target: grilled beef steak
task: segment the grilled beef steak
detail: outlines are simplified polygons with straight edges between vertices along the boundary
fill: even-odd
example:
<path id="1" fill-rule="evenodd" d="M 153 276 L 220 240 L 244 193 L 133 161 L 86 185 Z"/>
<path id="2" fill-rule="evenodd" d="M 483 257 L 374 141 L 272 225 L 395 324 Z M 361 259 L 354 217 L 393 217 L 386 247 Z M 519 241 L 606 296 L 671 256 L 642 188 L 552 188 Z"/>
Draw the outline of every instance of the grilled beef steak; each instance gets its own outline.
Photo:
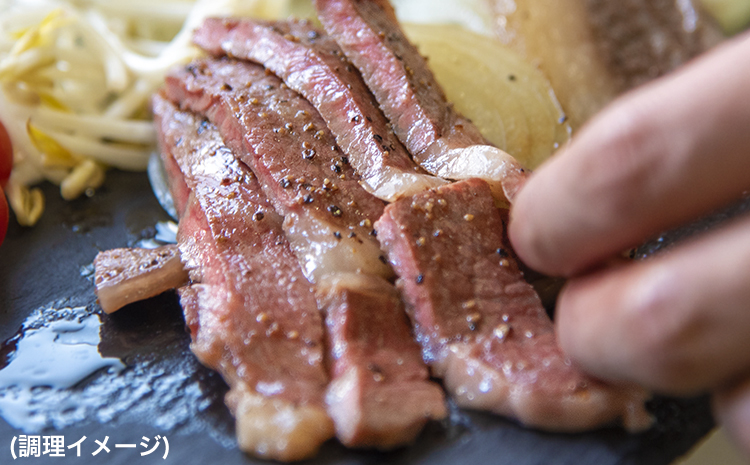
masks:
<path id="1" fill-rule="evenodd" d="M 360 274 L 340 274 L 331 276 L 318 286 L 322 304 L 325 309 L 332 379 L 326 398 L 331 416 L 336 424 L 337 436 L 343 444 L 353 447 L 372 447 L 387 449 L 411 443 L 429 419 L 441 419 L 447 415 L 442 389 L 430 381 L 427 368 L 422 360 L 420 348 L 413 338 L 400 296 L 394 286 L 381 278 Z"/>
<path id="2" fill-rule="evenodd" d="M 347 57 L 359 70 L 383 111 L 392 124 L 395 133 L 411 153 L 418 164 L 428 172 L 445 179 L 464 179 L 478 177 L 489 182 L 496 197 L 511 201 L 526 177 L 526 172 L 512 156 L 490 145 L 472 122 L 461 115 L 447 102 L 445 95 L 424 59 L 406 37 L 397 20 L 393 8 L 387 0 L 314 0 L 319 18 L 332 38 L 337 42 Z"/>
<path id="3" fill-rule="evenodd" d="M 553 430 L 572 431 L 589 429 L 621 418 L 632 429 L 642 429 L 651 423 L 643 408 L 644 393 L 639 390 L 609 386 L 588 377 L 570 364 L 557 345 L 552 324 L 534 290 L 523 278 L 503 236 L 504 225 L 486 182 L 479 180 L 468 180 L 442 187 L 390 204 L 376 226 L 378 237 L 399 277 L 398 284 L 401 289 L 419 341 L 435 374 L 443 379 L 445 386 L 459 405 L 493 412 L 515 418 L 527 425 Z"/>
<path id="4" fill-rule="evenodd" d="M 94 260 L 96 292 L 100 306 L 107 313 L 111 313 L 131 303 L 153 297 L 166 291 L 180 286 L 187 282 L 188 278 L 180 259 L 179 251 L 175 245 L 168 245 L 157 249 L 116 249 L 100 252 Z"/>
<path id="5" fill-rule="evenodd" d="M 214 60 L 208 59 L 195 62 L 170 74 L 167 78 L 166 92 L 169 98 L 184 108 L 204 115 L 218 127 L 225 142 L 243 163 L 247 164 L 258 177 L 262 188 L 278 212 L 285 217 L 284 227 L 288 238 L 302 262 L 306 275 L 314 281 L 329 272 L 328 268 L 339 265 L 343 259 L 352 265 L 349 272 L 363 270 L 386 277 L 390 276 L 391 270 L 381 260 L 381 252 L 372 232 L 372 223 L 381 215 L 384 204 L 362 188 L 346 156 L 339 151 L 334 139 L 313 107 L 274 76 L 267 74 L 263 68 L 251 63 L 228 59 Z M 345 257 L 356 257 L 356 261 Z"/>
<path id="6" fill-rule="evenodd" d="M 265 22 L 248 19 L 208 19 L 195 33 L 193 42 L 215 56 L 226 55 L 259 63 L 283 79 L 288 86 L 298 92 L 315 106 L 336 138 L 337 142 L 361 178 L 364 187 L 375 196 L 388 201 L 442 184 L 441 180 L 428 175 L 414 164 L 409 154 L 393 133 L 358 71 L 350 64 L 334 40 L 322 31 L 313 27 L 309 21 L 294 21 Z"/>
<path id="7" fill-rule="evenodd" d="M 607 385 L 578 371 L 558 348 L 552 324 L 532 287 L 525 281 L 505 236 L 503 215 L 495 201 L 512 198 L 527 175 L 513 158 L 488 144 L 474 126 L 451 108 L 423 59 L 404 36 L 386 0 L 314 0 L 329 35 L 305 21 L 268 22 L 227 19 L 210 19 L 196 31 L 195 42 L 213 55 L 173 70 L 153 104 L 165 168 L 180 220 L 177 249 L 132 252 L 131 257 L 163 257 L 150 266 L 122 266 L 123 251 L 102 255 L 97 267 L 97 285 L 102 284 L 102 305 L 111 309 L 132 298 L 110 304 L 107 286 L 148 280 L 153 268 L 181 278 L 152 285 L 149 293 L 191 280 L 178 291 L 196 355 L 204 364 L 219 371 L 230 386 L 226 401 L 236 418 L 240 448 L 267 459 L 294 460 L 310 457 L 334 433 L 345 446 L 388 449 L 412 442 L 428 421 L 446 416 L 443 392 L 430 378 L 426 362 L 460 406 L 495 412 L 543 429 L 565 431 L 587 430 L 620 419 L 634 431 L 651 423 L 643 405 L 646 394 L 638 388 Z M 428 175 L 410 159 L 405 145 L 420 165 L 438 177 Z"/>
<path id="8" fill-rule="evenodd" d="M 326 400 L 340 440 L 349 446 L 390 448 L 410 442 L 429 419 L 444 417 L 445 409 L 442 389 L 429 381 L 427 369 L 421 359 L 419 346 L 413 342 L 408 321 L 394 287 L 379 275 L 390 275 L 390 268 L 380 259 L 364 261 L 362 244 L 374 244 L 376 254 L 380 255 L 367 212 L 375 219 L 382 213 L 383 203 L 364 191 L 349 168 L 333 181 L 320 180 L 342 157 L 329 140 L 331 136 L 324 128 L 312 135 L 284 127 L 282 141 L 312 151 L 314 156 L 306 158 L 288 150 L 275 139 L 279 132 L 275 123 L 286 116 L 306 112 L 304 117 L 308 124 L 317 124 L 319 116 L 307 103 L 256 65 L 219 60 L 191 64 L 188 70 L 174 73 L 168 80 L 172 98 L 182 90 L 199 88 L 212 98 L 217 97 L 222 100 L 208 108 L 207 115 L 216 122 L 225 141 L 244 141 L 234 144 L 239 157 L 258 170 L 259 180 L 271 203 L 279 206 L 278 211 L 285 215 L 286 234 L 299 244 L 294 250 L 305 266 L 310 264 L 308 251 L 346 240 L 361 246 L 353 252 L 343 253 L 316 265 L 308 277 L 316 282 L 321 309 L 325 315 L 328 341 L 336 341 L 329 346 L 332 382 Z M 238 104 L 251 100 L 253 112 L 264 112 L 265 116 L 248 115 L 247 111 L 222 113 L 212 111 L 226 102 Z M 336 228 L 321 237 L 319 224 L 333 224 Z M 342 205 L 341 211 L 332 211 L 324 202 Z M 186 106 L 194 105 L 191 94 L 181 102 Z M 283 179 L 306 180 L 285 186 Z M 312 201 L 296 201 L 302 194 L 312 197 Z M 311 190 L 318 182 L 323 189 Z M 390 398 L 393 392 L 401 393 L 398 397 Z"/>
<path id="9" fill-rule="evenodd" d="M 192 283 L 180 290 L 181 303 L 193 340 L 191 348 L 202 363 L 219 371 L 231 388 L 226 400 L 237 420 L 238 440 L 242 449 L 260 456 L 280 460 L 294 460 L 312 456 L 321 444 L 333 435 L 333 425 L 325 410 L 324 397 L 328 376 L 324 365 L 323 326 L 312 286 L 305 278 L 281 228 L 282 221 L 264 195 L 256 178 L 225 146 L 214 127 L 199 117 L 180 111 L 158 95 L 153 105 L 160 136 L 160 142 L 170 175 L 177 175 L 174 167 L 180 168 L 181 180 L 191 190 L 179 222 L 178 244 Z"/>

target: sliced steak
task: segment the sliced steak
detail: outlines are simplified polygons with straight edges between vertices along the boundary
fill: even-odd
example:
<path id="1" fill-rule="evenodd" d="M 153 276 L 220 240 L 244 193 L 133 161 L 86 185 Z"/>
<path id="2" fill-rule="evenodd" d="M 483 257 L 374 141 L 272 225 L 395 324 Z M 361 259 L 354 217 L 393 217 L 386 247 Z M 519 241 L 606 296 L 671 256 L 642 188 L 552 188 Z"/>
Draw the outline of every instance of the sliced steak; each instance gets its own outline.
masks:
<path id="1" fill-rule="evenodd" d="M 314 0 L 319 18 L 328 32 L 338 43 L 351 62 L 357 67 L 393 125 L 394 130 L 413 154 L 420 154 L 455 128 L 455 141 L 467 146 L 487 143 L 475 126 L 469 123 L 459 129 L 454 127 L 456 123 L 466 121 L 447 105 L 446 97 L 424 59 L 406 37 L 399 25 L 394 11 L 388 0 Z"/>
<path id="2" fill-rule="evenodd" d="M 237 419 L 238 440 L 241 448 L 262 457 L 285 461 L 312 457 L 322 442 L 333 436 L 333 425 L 325 410 L 324 395 L 328 380 L 323 357 L 323 325 L 312 286 L 305 278 L 281 227 L 282 220 L 266 198 L 255 176 L 227 149 L 214 126 L 191 114 L 179 111 L 161 96 L 155 96 L 153 106 L 162 150 L 168 166 L 180 167 L 183 186 L 191 189 L 179 223 L 178 244 L 193 283 L 180 289 L 181 302 L 193 341 L 191 347 L 202 363 L 219 371 L 230 387 L 226 402 Z"/>
<path id="3" fill-rule="evenodd" d="M 285 217 L 284 228 L 295 252 L 302 262 L 307 277 L 315 282 L 334 268 L 339 272 L 341 262 L 351 265 L 349 272 L 365 271 L 372 274 L 388 277 L 393 271 L 385 264 L 371 225 L 382 214 L 384 203 L 363 189 L 347 157 L 340 152 L 333 137 L 318 113 L 308 102 L 258 65 L 231 59 L 208 59 L 195 62 L 170 74 L 167 78 L 166 92 L 169 99 L 185 108 L 205 116 L 217 126 L 226 144 L 258 177 L 264 191 L 278 212 Z"/>
<path id="4" fill-rule="evenodd" d="M 389 201 L 442 184 L 441 180 L 428 175 L 415 165 L 406 150 L 390 129 L 385 118 L 357 70 L 350 64 L 334 40 L 305 20 L 270 22 L 247 19 L 207 19 L 194 35 L 194 43 L 215 56 L 226 55 L 259 63 L 283 79 L 288 86 L 298 92 L 315 106 L 336 138 L 337 142 L 361 178 L 363 186 L 372 194 L 384 200 Z"/>
<path id="5" fill-rule="evenodd" d="M 188 275 L 182 264 L 178 248 L 174 245 L 168 245 L 154 249 L 121 248 L 100 252 L 94 259 L 96 292 L 100 306 L 107 314 L 118 310 L 128 304 L 155 296 L 183 285 L 188 281 Z"/>
<path id="6" fill-rule="evenodd" d="M 325 312 L 328 338 L 338 341 L 343 360 L 335 365 L 347 368 L 331 370 L 332 387 L 353 381 L 354 374 L 366 372 L 371 360 L 358 352 L 368 350 L 395 366 L 397 357 L 417 360 L 417 368 L 411 362 L 408 367 L 414 374 L 409 379 L 393 376 L 392 382 L 374 385 L 363 382 L 348 391 L 337 390 L 339 394 L 333 402 L 329 393 L 327 407 L 335 423 L 337 434 L 344 443 L 351 446 L 389 448 L 410 442 L 430 418 L 437 418 L 444 409 L 442 390 L 428 381 L 426 367 L 419 357 L 418 347 L 412 343 L 409 325 L 399 300 L 391 298 L 395 293 L 395 288 L 377 276 L 382 268 L 391 269 L 378 259 L 377 267 L 362 266 L 362 258 L 356 253 L 340 248 L 341 252 L 334 258 L 329 252 L 325 265 L 317 267 L 311 275 L 319 281 L 340 283 L 322 287 L 320 308 Z M 305 264 L 311 262 L 303 254 L 320 246 L 318 242 L 351 240 L 371 244 L 380 256 L 379 246 L 373 235 L 369 218 L 324 211 L 322 220 L 315 220 L 321 213 L 316 203 L 290 202 L 289 192 L 294 192 L 295 187 L 276 182 L 274 169 L 285 160 L 271 160 L 270 156 L 285 157 L 285 151 L 276 145 L 274 126 L 263 126 L 262 120 L 253 125 L 254 136 L 252 148 L 254 154 L 265 154 L 266 162 L 255 155 L 250 160 L 272 185 L 265 189 L 287 214 L 285 221 L 287 236 L 296 236 L 299 242 L 308 241 L 304 247 L 296 247 L 295 251 Z M 238 101 L 254 99 L 252 116 L 233 112 L 230 117 L 251 125 L 258 111 L 266 111 L 265 119 L 281 118 L 278 111 L 311 111 L 307 118 L 317 124 L 313 109 L 301 105 L 304 101 L 287 89 L 274 76 L 268 76 L 259 66 L 236 62 L 232 65 L 251 70 L 250 74 L 241 74 L 243 87 L 261 86 L 262 92 L 236 97 Z M 296 153 L 284 167 L 284 175 L 295 180 L 303 177 L 313 185 L 321 179 L 319 172 L 340 160 L 340 152 L 328 157 L 322 154 L 300 164 Z M 346 189 L 355 190 L 349 194 L 362 203 L 369 202 L 376 207 L 370 209 L 375 220 L 382 210 L 382 202 L 366 193 L 356 182 L 330 184 L 333 193 L 346 194 Z M 401 405 L 401 409 L 372 409 L 388 390 L 400 389 L 415 390 L 414 396 L 403 396 L 416 402 L 411 410 L 395 400 L 389 406 Z M 350 231 L 347 237 L 320 234 L 320 223 L 328 222 L 332 214 L 339 231 Z M 374 308 L 384 315 L 396 316 L 389 325 L 375 325 L 368 315 Z M 370 325 L 371 340 L 347 332 L 348 325 Z M 293 146 L 300 146 L 304 130 L 298 133 L 282 132 L 282 141 Z M 315 151 L 330 150 L 330 134 L 326 132 L 310 141 L 324 141 L 329 145 L 309 145 L 308 149 Z M 226 68 L 210 68 L 204 73 L 211 77 L 221 77 Z M 356 179 L 350 168 L 343 166 L 339 169 L 349 179 Z M 373 287 L 371 282 L 378 283 L 383 296 L 367 292 Z M 237 81 L 227 79 L 220 82 L 234 88 L 242 88 Z M 388 338 L 390 333 L 401 335 L 401 339 Z M 405 355 L 397 354 L 401 348 L 409 348 Z M 355 285 L 370 283 L 369 287 L 361 289 Z M 202 83 L 210 90 L 210 80 Z M 273 153 L 264 152 L 270 148 L 277 148 Z M 246 150 L 247 145 L 239 144 L 241 150 Z M 296 99 L 302 108 L 293 106 Z M 352 274 L 353 270 L 369 274 Z M 308 193 L 303 185 L 300 192 Z M 237 134 L 230 131 L 229 138 Z M 281 98 L 275 94 L 282 91 Z"/>
<path id="7" fill-rule="evenodd" d="M 490 145 L 472 122 L 462 116 L 448 103 L 444 93 L 429 68 L 426 61 L 409 41 L 400 27 L 393 9 L 388 0 L 314 0 L 319 18 L 328 32 L 337 42 L 347 57 L 359 70 L 386 116 L 391 121 L 394 131 L 423 169 L 444 179 L 463 179 L 479 177 L 489 181 L 496 196 L 511 200 L 526 177 L 526 173 L 517 161 L 508 154 Z"/>
<path id="8" fill-rule="evenodd" d="M 643 407 L 644 393 L 635 389 L 608 386 L 585 375 L 574 367 L 558 348 L 552 324 L 532 287 L 524 281 L 503 234 L 504 225 L 486 182 L 479 180 L 466 180 L 390 204 L 376 226 L 378 237 L 399 277 L 398 283 L 403 293 L 419 341 L 435 375 L 443 378 L 445 387 L 460 406 L 485 410 L 516 418 L 524 424 L 551 430 L 573 431 L 589 429 L 620 418 L 632 429 L 642 428 L 651 422 Z"/>
<path id="9" fill-rule="evenodd" d="M 387 449 L 407 444 L 414 440 L 428 420 L 445 418 L 446 410 L 442 388 L 429 381 L 429 373 L 421 357 L 420 348 L 413 338 L 400 296 L 395 287 L 381 278 L 359 274 L 340 274 L 319 284 L 318 291 L 325 310 L 332 381 L 326 398 L 340 441 L 349 447 L 372 447 Z"/>

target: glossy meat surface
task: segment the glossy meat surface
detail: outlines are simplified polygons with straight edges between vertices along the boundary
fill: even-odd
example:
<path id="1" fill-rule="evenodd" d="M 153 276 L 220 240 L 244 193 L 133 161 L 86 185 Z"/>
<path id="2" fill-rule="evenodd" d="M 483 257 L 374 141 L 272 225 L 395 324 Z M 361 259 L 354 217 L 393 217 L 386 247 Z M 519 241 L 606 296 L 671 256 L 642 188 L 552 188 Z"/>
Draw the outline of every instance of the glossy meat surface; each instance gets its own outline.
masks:
<path id="1" fill-rule="evenodd" d="M 488 185 L 480 180 L 468 180 L 446 186 L 391 204 L 376 225 L 378 237 L 399 277 L 398 281 L 425 357 L 459 405 L 490 411 L 515 418 L 528 425 L 553 430 L 571 431 L 588 429 L 622 418 L 629 427 L 641 429 L 651 423 L 643 407 L 644 395 L 640 390 L 608 386 L 583 374 L 564 357 L 556 342 L 553 326 L 533 288 L 525 282 L 503 235 L 504 225 L 500 211 L 496 209 Z"/>
<path id="2" fill-rule="evenodd" d="M 161 147 L 169 165 L 178 166 L 190 192 L 179 227 L 178 242 L 186 268 L 190 271 L 192 283 L 180 290 L 181 302 L 193 340 L 191 347 L 202 363 L 219 371 L 230 386 L 227 402 L 237 419 L 238 439 L 242 448 L 259 456 L 281 460 L 295 460 L 314 455 L 319 445 L 333 435 L 332 423 L 325 411 L 323 398 L 328 379 L 323 360 L 323 325 L 312 287 L 305 278 L 281 228 L 281 220 L 264 195 L 256 178 L 224 145 L 215 128 L 194 115 L 180 111 L 158 95 L 154 100 L 154 110 L 159 130 Z"/>
<path id="3" fill-rule="evenodd" d="M 393 127 L 395 133 L 411 153 L 418 164 L 428 172 L 445 179 L 465 179 L 479 177 L 490 183 L 494 194 L 499 200 L 511 200 L 527 175 L 522 167 L 512 156 L 488 143 L 474 124 L 455 110 L 448 102 L 442 89 L 436 80 L 425 59 L 408 39 L 399 25 L 392 7 L 387 0 L 314 0 L 319 18 L 332 38 L 337 42 L 348 58 L 359 70 Z"/>
<path id="4" fill-rule="evenodd" d="M 337 142 L 361 178 L 364 187 L 375 196 L 388 201 L 442 184 L 441 180 L 428 175 L 414 164 L 409 154 L 393 133 L 358 71 L 350 64 L 334 40 L 307 21 L 290 21 L 268 22 L 246 19 L 207 19 L 195 33 L 194 40 L 197 45 L 215 56 L 226 55 L 259 63 L 283 79 L 288 86 L 298 92 L 315 106 L 336 138 Z"/>
<path id="5" fill-rule="evenodd" d="M 285 218 L 284 229 L 309 279 L 318 280 L 341 262 L 342 257 L 351 256 L 357 259 L 347 261 L 351 266 L 349 272 L 366 271 L 387 277 L 392 271 L 381 260 L 381 252 L 373 234 L 372 224 L 381 215 L 384 203 L 363 189 L 346 156 L 341 153 L 322 119 L 311 105 L 260 66 L 243 61 L 224 59 L 209 59 L 195 62 L 170 74 L 167 79 L 166 94 L 172 101 L 197 113 L 203 114 L 216 125 L 227 145 L 258 177 L 261 187 L 274 207 Z"/>
<path id="6" fill-rule="evenodd" d="M 94 259 L 96 292 L 100 306 L 107 314 L 118 310 L 128 304 L 149 298 L 171 289 L 177 288 L 187 282 L 188 276 L 181 263 L 179 251 L 175 245 L 169 245 L 154 249 L 120 248 L 100 252 Z"/>
<path id="7" fill-rule="evenodd" d="M 429 372 L 421 358 L 420 348 L 413 338 L 400 296 L 395 287 L 381 278 L 359 274 L 341 274 L 329 278 L 317 287 L 325 311 L 332 382 L 328 389 L 326 398 L 330 413 L 336 425 L 338 439 L 349 447 L 372 447 L 387 449 L 411 443 L 421 431 L 428 420 L 441 419 L 447 415 L 442 388 L 429 380 Z"/>

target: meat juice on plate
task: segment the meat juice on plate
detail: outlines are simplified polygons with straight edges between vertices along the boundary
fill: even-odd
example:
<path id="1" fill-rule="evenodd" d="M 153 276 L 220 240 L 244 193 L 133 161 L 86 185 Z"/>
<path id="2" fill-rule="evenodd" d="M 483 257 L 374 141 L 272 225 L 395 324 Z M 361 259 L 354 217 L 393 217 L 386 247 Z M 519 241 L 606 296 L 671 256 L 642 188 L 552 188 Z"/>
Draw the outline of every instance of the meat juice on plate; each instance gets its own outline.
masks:
<path id="1" fill-rule="evenodd" d="M 69 423 L 85 411 L 85 405 L 79 405 L 74 397 L 68 400 L 65 391 L 103 369 L 112 374 L 119 373 L 125 366 L 119 359 L 102 356 L 98 349 L 100 320 L 99 315 L 85 311 L 84 307 L 56 309 L 35 313 L 25 321 L 20 331 L 3 345 L 5 356 L 0 374 L 0 415 L 14 427 L 27 431 L 38 431 L 46 427 Z"/>

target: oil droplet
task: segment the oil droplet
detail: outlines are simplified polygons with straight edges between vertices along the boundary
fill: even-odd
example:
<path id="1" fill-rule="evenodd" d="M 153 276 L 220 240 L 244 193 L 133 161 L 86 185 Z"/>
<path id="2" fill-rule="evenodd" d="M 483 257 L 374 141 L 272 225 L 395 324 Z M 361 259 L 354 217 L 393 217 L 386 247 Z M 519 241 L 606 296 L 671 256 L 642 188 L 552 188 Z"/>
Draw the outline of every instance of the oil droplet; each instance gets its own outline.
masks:
<path id="1" fill-rule="evenodd" d="M 83 307 L 61 310 L 60 314 L 67 317 L 38 326 L 38 319 L 33 316 L 27 319 L 18 335 L 9 341 L 15 341 L 15 348 L 4 367 L 0 371 L 0 414 L 11 426 L 28 431 L 38 431 L 46 426 L 47 420 L 44 415 L 38 415 L 37 411 L 43 398 L 48 396 L 50 391 L 60 391 L 71 388 L 99 370 L 107 368 L 113 372 L 118 372 L 126 366 L 118 359 L 103 357 L 98 350 L 100 320 L 98 314 L 88 314 Z"/>

